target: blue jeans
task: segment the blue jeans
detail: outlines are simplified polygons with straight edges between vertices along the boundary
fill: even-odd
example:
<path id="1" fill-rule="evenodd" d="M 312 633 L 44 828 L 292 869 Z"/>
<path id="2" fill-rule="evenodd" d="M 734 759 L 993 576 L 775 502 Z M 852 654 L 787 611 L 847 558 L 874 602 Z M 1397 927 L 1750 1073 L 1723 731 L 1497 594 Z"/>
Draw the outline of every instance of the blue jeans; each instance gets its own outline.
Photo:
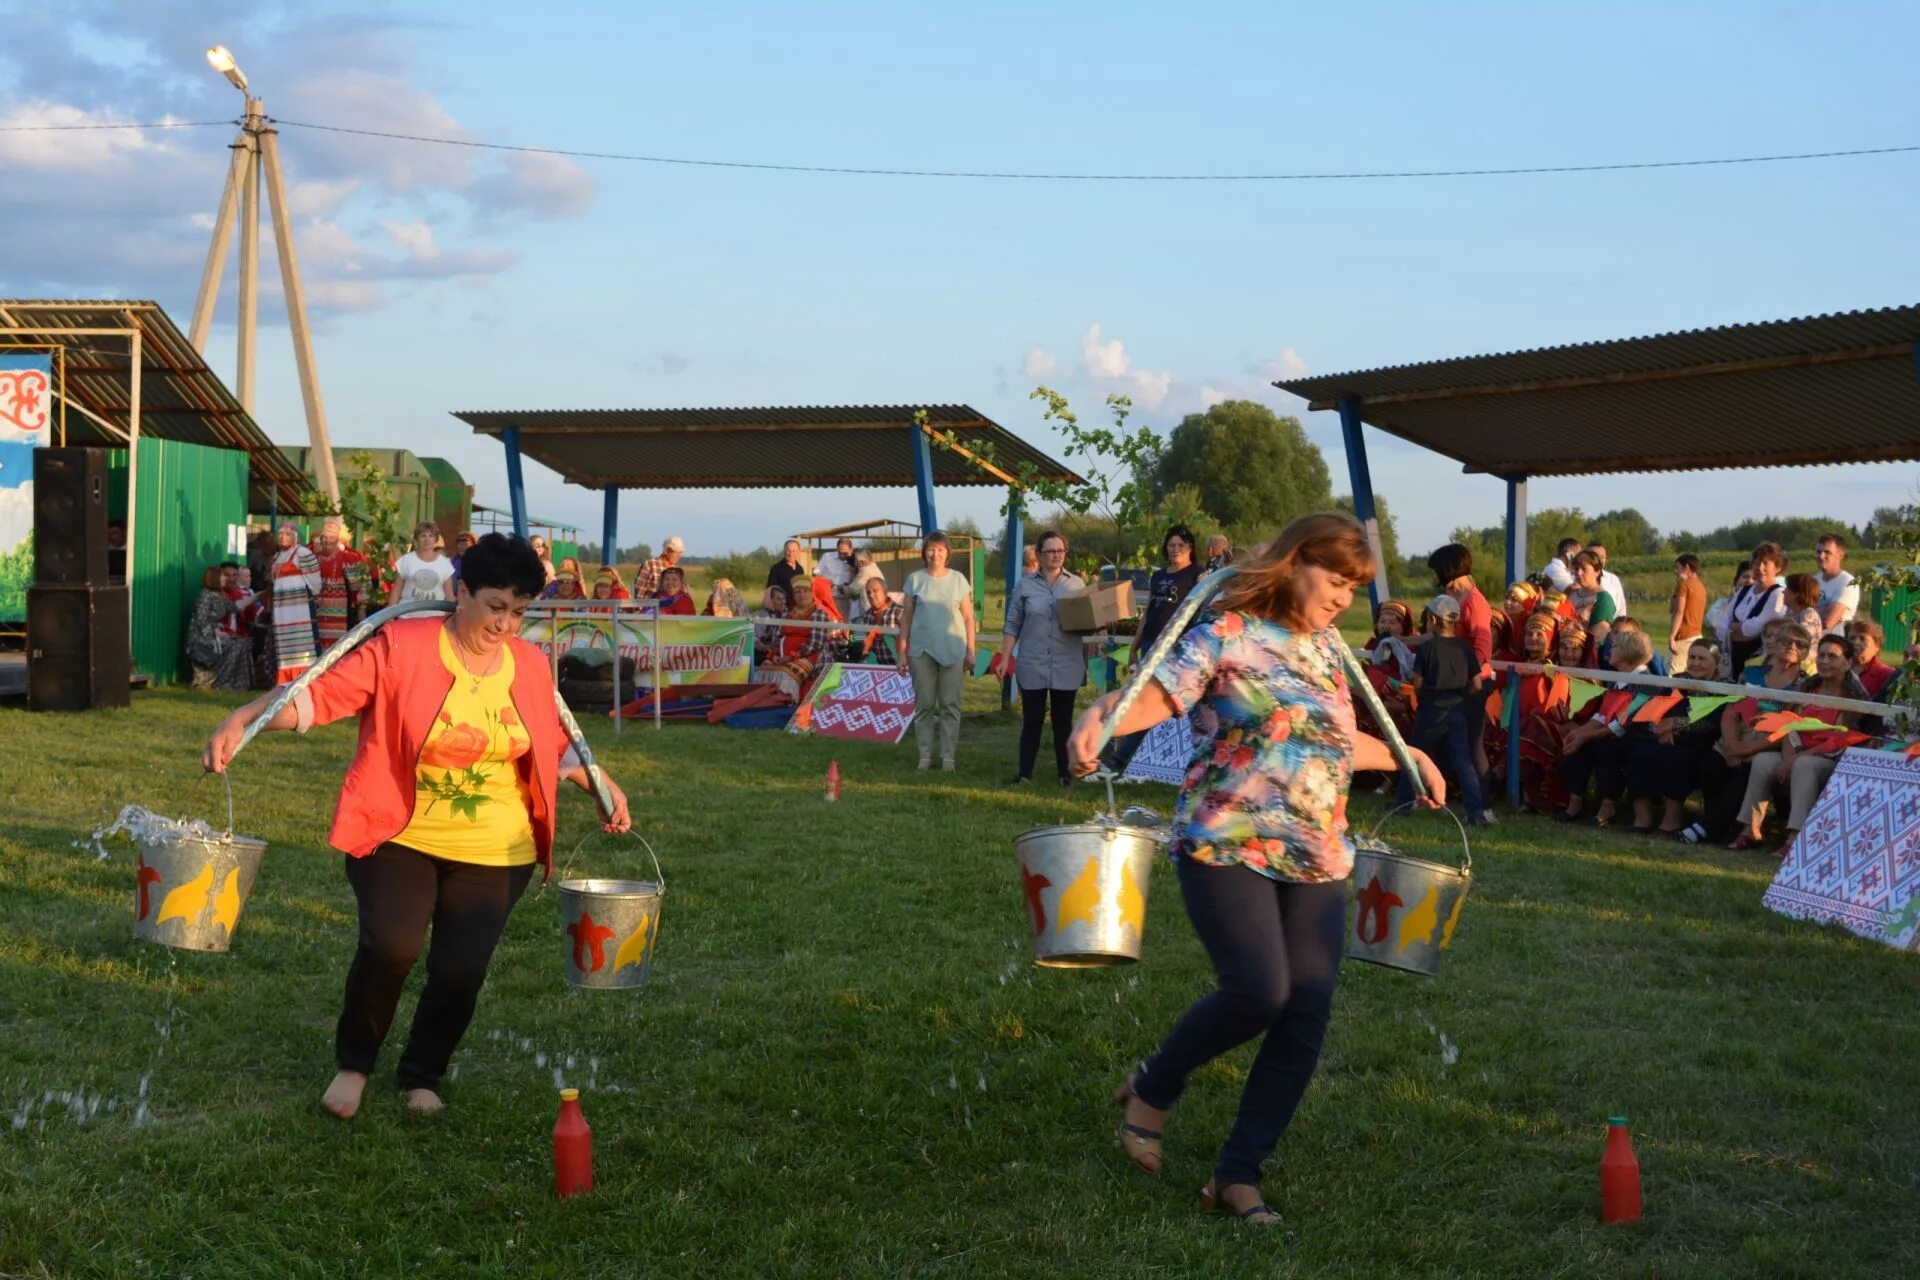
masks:
<path id="1" fill-rule="evenodd" d="M 1265 1035 L 1249 1070 L 1235 1122 L 1218 1156 L 1214 1176 L 1220 1184 L 1259 1184 L 1262 1166 L 1280 1140 L 1315 1070 L 1330 1016 L 1345 934 L 1348 881 L 1306 884 L 1276 881 L 1244 866 L 1210 866 L 1179 857 L 1175 865 L 1187 913 L 1216 970 L 1218 988 L 1190 1006 L 1136 1077 L 1135 1091 L 1150 1107 L 1172 1108 L 1193 1070 L 1257 1036 Z"/>
<path id="2" fill-rule="evenodd" d="M 1486 808 L 1483 781 L 1474 761 L 1472 749 L 1471 717 L 1485 714 L 1477 710 L 1478 702 L 1470 699 L 1453 707 L 1438 707 L 1423 702 L 1417 710 L 1411 745 L 1425 752 L 1452 775 L 1466 812 L 1477 815 Z M 1398 782 L 1398 803 L 1407 804 L 1413 800 L 1411 780 L 1403 775 Z"/>

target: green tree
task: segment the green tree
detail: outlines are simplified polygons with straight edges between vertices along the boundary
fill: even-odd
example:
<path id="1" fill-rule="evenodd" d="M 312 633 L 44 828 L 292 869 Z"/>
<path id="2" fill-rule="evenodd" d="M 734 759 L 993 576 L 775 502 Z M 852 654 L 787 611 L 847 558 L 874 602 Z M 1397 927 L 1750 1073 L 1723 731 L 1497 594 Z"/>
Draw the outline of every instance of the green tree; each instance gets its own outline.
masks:
<path id="1" fill-rule="evenodd" d="M 1590 525 L 1586 542 L 1599 542 L 1607 548 L 1611 559 L 1657 553 L 1661 546 L 1661 537 L 1644 515 L 1632 507 L 1606 512 L 1594 517 Z"/>
<path id="2" fill-rule="evenodd" d="M 1377 492 L 1373 497 L 1379 526 L 1384 560 L 1389 567 L 1401 564 L 1396 523 L 1390 511 L 1386 495 Z M 1350 515 L 1356 515 L 1353 495 L 1341 495 L 1333 499 L 1332 508 Z"/>
<path id="3" fill-rule="evenodd" d="M 1293 518 L 1333 506 L 1329 471 L 1321 451 L 1308 440 L 1297 418 L 1280 416 L 1263 404 L 1245 400 L 1230 400 L 1211 406 L 1205 413 L 1188 415 L 1175 427 L 1150 476 L 1154 495 L 1159 498 L 1186 484 L 1197 490 L 1204 511 L 1240 538 L 1268 539 Z"/>
<path id="4" fill-rule="evenodd" d="M 339 516 L 353 535 L 353 547 L 368 559 L 378 596 L 382 599 L 394 580 L 396 561 L 412 547 L 412 529 L 402 522 L 401 506 L 388 477 L 368 451 L 357 451 L 348 457 L 349 471 L 341 480 L 341 501 L 336 507 L 322 491 L 309 490 L 306 501 L 307 510 L 323 516 Z"/>

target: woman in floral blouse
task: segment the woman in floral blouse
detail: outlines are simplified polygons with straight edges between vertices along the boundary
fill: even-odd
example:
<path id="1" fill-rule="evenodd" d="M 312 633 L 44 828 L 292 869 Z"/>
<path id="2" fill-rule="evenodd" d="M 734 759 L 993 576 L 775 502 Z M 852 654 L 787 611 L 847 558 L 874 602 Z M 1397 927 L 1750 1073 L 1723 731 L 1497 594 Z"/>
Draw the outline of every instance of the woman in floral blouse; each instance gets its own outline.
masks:
<path id="1" fill-rule="evenodd" d="M 1114 1096 L 1125 1112 L 1119 1138 L 1134 1163 L 1151 1175 L 1160 1172 L 1163 1122 L 1194 1071 L 1255 1036 L 1265 1036 L 1244 1088 L 1238 1115 L 1203 1194 L 1203 1203 L 1260 1226 L 1279 1222 L 1260 1196 L 1261 1167 L 1279 1141 L 1314 1071 L 1329 1018 L 1341 954 L 1353 852 L 1345 818 L 1351 773 L 1397 769 L 1387 745 L 1357 730 L 1336 620 L 1375 571 L 1364 530 L 1352 517 L 1325 512 L 1296 520 L 1226 588 L 1211 619 L 1188 631 L 1114 730 L 1139 733 L 1174 715 L 1189 714 L 1195 749 L 1178 801 L 1171 849 L 1187 912 L 1215 964 L 1219 987 L 1188 1009 L 1155 1052 Z M 1071 744 L 1075 772 L 1093 772 L 1098 739 L 1118 693 L 1102 697 L 1082 717 Z M 1433 804 L 1445 803 L 1444 782 L 1430 760 L 1415 754 Z"/>

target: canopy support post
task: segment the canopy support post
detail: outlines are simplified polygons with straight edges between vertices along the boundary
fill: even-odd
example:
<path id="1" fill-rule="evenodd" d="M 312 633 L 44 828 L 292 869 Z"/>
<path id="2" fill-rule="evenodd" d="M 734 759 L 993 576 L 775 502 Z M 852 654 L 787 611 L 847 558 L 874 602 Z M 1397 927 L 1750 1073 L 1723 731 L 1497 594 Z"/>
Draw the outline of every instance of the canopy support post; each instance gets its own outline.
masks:
<path id="1" fill-rule="evenodd" d="M 939 528 L 936 512 L 933 479 L 933 469 L 930 446 L 925 429 L 918 422 L 910 424 L 912 435 L 912 456 L 922 536 Z"/>
<path id="2" fill-rule="evenodd" d="M 609 485 L 603 489 L 604 503 L 602 554 L 601 560 L 603 565 L 615 565 L 618 560 L 618 547 L 617 534 L 619 490 L 617 486 Z"/>
<path id="3" fill-rule="evenodd" d="M 1507 476 L 1506 519 L 1506 577 L 1509 584 L 1525 581 L 1528 574 L 1528 507 L 1527 496 L 1528 476 Z M 1523 797 L 1520 770 L 1520 724 L 1516 703 L 1512 715 L 1508 716 L 1509 725 L 1507 738 L 1506 765 L 1508 800 L 1511 810 L 1520 811 Z M 1510 679 L 1506 691 L 1506 699 L 1517 699 L 1519 695 L 1519 679 Z M 1519 653 L 1521 637 L 1516 635 L 1511 640 L 1515 651 Z"/>
<path id="4" fill-rule="evenodd" d="M 1375 575 L 1369 586 L 1370 601 L 1376 615 L 1382 602 L 1390 597 L 1389 567 L 1386 563 L 1364 440 L 1360 397 L 1346 396 L 1339 399 L 1338 406 L 1356 518 L 1365 529 L 1376 567 Z"/>
<path id="5" fill-rule="evenodd" d="M 1004 609 L 1009 611 L 1020 581 L 1023 565 L 1023 514 L 1021 492 L 1017 489 L 1010 489 L 1007 507 L 1007 523 L 1003 548 L 1007 594 Z M 1011 671 L 1002 675 L 1002 710 L 1011 707 L 1015 699 L 1015 684 Z M 1003 654 L 1003 664 L 1014 655 L 1010 646 Z"/>
<path id="6" fill-rule="evenodd" d="M 519 429 L 516 425 L 503 427 L 500 437 L 505 449 L 510 508 L 515 536 L 524 539 L 528 537 L 528 522 L 521 459 Z"/>

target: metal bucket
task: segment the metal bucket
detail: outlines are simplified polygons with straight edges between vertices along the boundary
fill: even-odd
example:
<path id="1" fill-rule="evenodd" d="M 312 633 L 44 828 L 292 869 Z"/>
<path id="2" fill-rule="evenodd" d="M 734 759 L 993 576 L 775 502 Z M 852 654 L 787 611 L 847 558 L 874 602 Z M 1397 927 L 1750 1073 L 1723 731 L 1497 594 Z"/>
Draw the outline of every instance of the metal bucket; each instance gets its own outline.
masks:
<path id="1" fill-rule="evenodd" d="M 267 847 L 266 842 L 230 834 L 210 838 L 195 836 L 137 837 L 134 937 L 172 947 L 205 952 L 226 952 Z"/>
<path id="2" fill-rule="evenodd" d="M 1141 954 L 1151 866 L 1161 850 L 1164 833 L 1130 825 L 1097 822 L 1033 829 L 1016 838 L 1015 849 L 1022 893 L 1033 934 L 1036 963 L 1044 967 L 1071 968 L 1102 967 L 1135 962 Z"/>
<path id="3" fill-rule="evenodd" d="M 662 882 L 608 879 L 572 879 L 559 883 L 559 904 L 567 954 L 566 979 L 571 986 L 593 989 L 624 989 L 642 987 L 649 977 L 658 935 L 664 890 Z"/>
<path id="4" fill-rule="evenodd" d="M 1443 953 L 1450 947 L 1471 883 L 1471 859 L 1464 828 L 1451 810 L 1444 810 L 1459 829 L 1462 845 L 1462 860 L 1458 868 L 1402 854 L 1379 837 L 1380 828 L 1400 810 L 1393 810 L 1369 834 L 1355 838 L 1355 861 L 1351 881 L 1356 909 L 1344 953 L 1352 959 L 1436 977 Z"/>

